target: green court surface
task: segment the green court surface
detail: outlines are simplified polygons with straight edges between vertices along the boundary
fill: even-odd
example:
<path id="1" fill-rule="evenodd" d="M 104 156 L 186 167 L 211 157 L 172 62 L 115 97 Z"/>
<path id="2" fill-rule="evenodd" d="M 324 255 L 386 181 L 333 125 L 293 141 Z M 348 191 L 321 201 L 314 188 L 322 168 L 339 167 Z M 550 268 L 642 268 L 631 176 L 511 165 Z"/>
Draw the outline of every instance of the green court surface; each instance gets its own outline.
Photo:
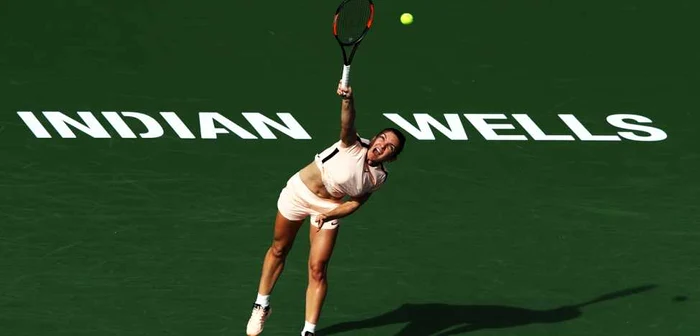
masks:
<path id="1" fill-rule="evenodd" d="M 317 335 L 484 335 L 678 336 L 700 334 L 700 153 L 698 149 L 699 65 L 697 3 L 690 1 L 376 1 L 376 23 L 355 57 L 351 81 L 357 98 L 357 130 L 367 139 L 383 127 L 398 126 L 384 114 L 396 113 L 415 127 L 414 113 L 426 113 L 444 125 L 455 114 L 469 140 L 453 140 L 433 126 L 434 140 L 421 140 L 408 132 L 408 145 L 398 161 L 391 164 L 388 182 L 360 211 L 344 220 L 330 267 L 330 289 Z M 288 178 L 338 138 L 340 107 L 335 91 L 342 69 L 341 52 L 330 31 L 337 2 L 173 1 L 5 1 L 0 4 L 0 335 L 22 336 L 143 335 L 243 335 L 256 293 L 262 258 L 271 241 L 277 197 Z M 273 313 L 262 335 L 298 335 L 303 325 L 308 221 L 289 256 L 288 264 L 272 296 Z M 605 119 L 618 113 L 642 116 L 651 122 L 628 122 L 664 131 L 659 141 L 583 141 L 558 116 L 573 115 L 593 136 L 623 133 Z M 279 122 L 278 113 L 289 113 L 311 137 L 299 140 L 271 127 L 276 139 L 265 139 L 243 116 L 252 111 Z M 68 125 L 76 137 L 64 139 L 43 113 L 52 110 L 85 124 L 77 112 L 89 111 L 110 136 L 101 139 Z M 202 139 L 199 112 L 218 112 L 258 138 L 249 140 L 232 133 Z M 148 129 L 123 111 L 151 116 L 163 129 L 162 137 L 122 137 L 101 112 L 118 112 L 137 136 Z M 463 114 L 503 114 L 506 119 L 486 121 L 513 125 L 513 129 L 495 129 L 499 135 L 527 135 L 527 141 L 487 140 Z M 527 114 L 546 134 L 571 135 L 573 141 L 539 141 L 528 135 L 512 114 Z M 175 112 L 196 138 L 180 138 L 159 113 Z M 18 112 L 30 112 L 52 137 L 36 136 Z M 415 23 L 404 27 L 398 20 L 402 12 L 414 13 Z"/>

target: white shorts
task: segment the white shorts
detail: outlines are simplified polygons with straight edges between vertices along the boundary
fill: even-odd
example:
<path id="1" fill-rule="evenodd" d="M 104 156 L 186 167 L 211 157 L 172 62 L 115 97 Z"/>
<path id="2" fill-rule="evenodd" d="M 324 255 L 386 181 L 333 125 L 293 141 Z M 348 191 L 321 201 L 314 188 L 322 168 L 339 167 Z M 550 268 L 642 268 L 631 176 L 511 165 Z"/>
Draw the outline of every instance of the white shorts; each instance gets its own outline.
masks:
<path id="1" fill-rule="evenodd" d="M 311 192 L 301 179 L 298 172 L 288 180 L 285 188 L 283 188 L 278 199 L 277 206 L 280 213 L 286 218 L 290 220 L 304 220 L 306 217 L 311 216 L 311 225 L 318 226 L 315 220 L 317 215 L 332 210 L 343 202 L 339 200 L 324 199 Z M 324 222 L 322 229 L 335 229 L 339 224 L 339 219 Z"/>

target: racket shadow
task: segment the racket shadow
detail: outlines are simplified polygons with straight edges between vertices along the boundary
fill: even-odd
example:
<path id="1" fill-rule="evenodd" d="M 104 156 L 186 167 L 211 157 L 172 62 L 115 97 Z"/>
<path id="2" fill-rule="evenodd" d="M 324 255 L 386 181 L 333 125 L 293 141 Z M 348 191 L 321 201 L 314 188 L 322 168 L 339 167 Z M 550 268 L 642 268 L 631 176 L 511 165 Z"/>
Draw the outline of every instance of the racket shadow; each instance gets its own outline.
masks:
<path id="1" fill-rule="evenodd" d="M 492 305 L 456 305 L 436 303 L 414 304 L 404 304 L 394 310 L 378 316 L 362 320 L 344 322 L 327 327 L 318 331 L 318 335 L 329 335 L 372 328 L 376 328 L 392 324 L 407 324 L 394 336 L 443 336 L 463 334 L 484 329 L 495 329 L 516 327 L 531 324 L 542 324 L 566 322 L 578 318 L 583 314 L 582 308 L 593 304 L 637 294 L 648 291 L 657 287 L 656 285 L 646 285 L 605 294 L 591 300 L 577 304 L 564 306 L 552 309 L 538 310 L 510 306 Z"/>

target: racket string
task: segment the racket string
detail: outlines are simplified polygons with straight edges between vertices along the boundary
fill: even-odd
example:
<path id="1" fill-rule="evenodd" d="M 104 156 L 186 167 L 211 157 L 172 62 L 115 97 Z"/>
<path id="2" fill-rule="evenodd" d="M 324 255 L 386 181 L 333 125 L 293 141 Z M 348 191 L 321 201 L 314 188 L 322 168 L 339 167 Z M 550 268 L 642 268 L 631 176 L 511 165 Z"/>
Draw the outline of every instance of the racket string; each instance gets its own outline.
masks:
<path id="1" fill-rule="evenodd" d="M 365 0 L 351 0 L 346 3 L 338 14 L 338 21 L 337 26 L 339 39 L 345 43 L 353 43 L 363 35 L 366 29 L 371 16 L 371 5 L 369 1 Z"/>

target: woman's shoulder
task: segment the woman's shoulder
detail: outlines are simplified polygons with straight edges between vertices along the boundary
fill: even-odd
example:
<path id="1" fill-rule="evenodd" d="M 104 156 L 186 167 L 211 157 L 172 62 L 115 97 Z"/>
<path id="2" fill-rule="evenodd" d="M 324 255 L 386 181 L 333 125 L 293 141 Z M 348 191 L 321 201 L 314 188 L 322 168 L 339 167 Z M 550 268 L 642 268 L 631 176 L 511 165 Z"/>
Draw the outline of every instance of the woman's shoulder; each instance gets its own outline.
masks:
<path id="1" fill-rule="evenodd" d="M 345 147 L 352 147 L 358 145 L 362 147 L 369 148 L 370 140 L 368 139 L 363 138 L 358 134 L 356 134 L 356 136 L 352 144 L 348 145 L 345 145 L 342 140 L 340 140 L 336 143 L 338 144 Z"/>

